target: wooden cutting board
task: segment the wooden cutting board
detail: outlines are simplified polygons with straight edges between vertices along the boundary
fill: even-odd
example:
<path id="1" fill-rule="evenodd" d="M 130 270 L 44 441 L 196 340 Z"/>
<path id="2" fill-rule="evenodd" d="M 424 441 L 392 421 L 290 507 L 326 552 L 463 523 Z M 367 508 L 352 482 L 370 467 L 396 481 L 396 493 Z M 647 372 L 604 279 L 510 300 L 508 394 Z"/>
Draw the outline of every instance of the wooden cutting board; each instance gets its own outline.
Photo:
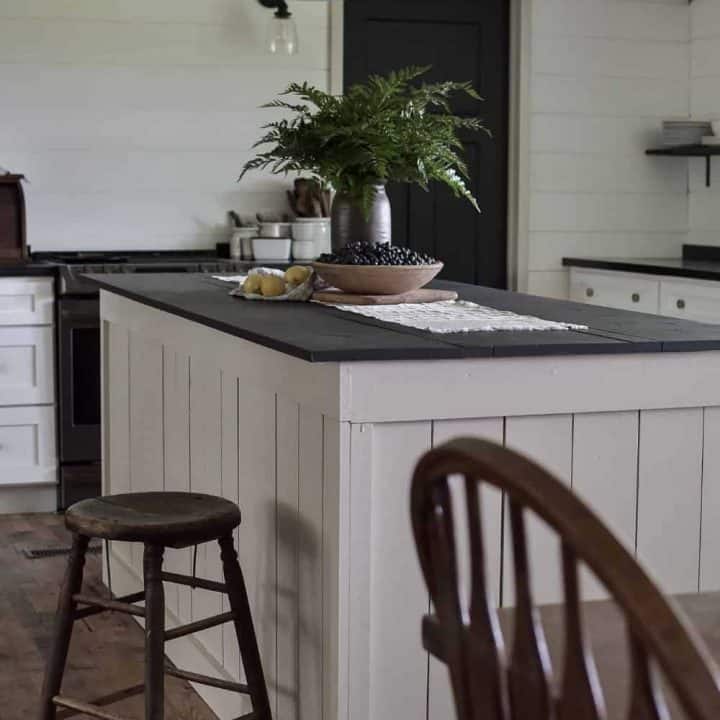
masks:
<path id="1" fill-rule="evenodd" d="M 458 296 L 457 292 L 442 290 L 421 288 L 417 290 L 395 295 L 374 295 L 350 294 L 337 290 L 317 291 L 313 294 L 312 299 L 319 302 L 337 304 L 373 305 L 392 305 L 414 303 L 429 303 L 456 300 Z"/>

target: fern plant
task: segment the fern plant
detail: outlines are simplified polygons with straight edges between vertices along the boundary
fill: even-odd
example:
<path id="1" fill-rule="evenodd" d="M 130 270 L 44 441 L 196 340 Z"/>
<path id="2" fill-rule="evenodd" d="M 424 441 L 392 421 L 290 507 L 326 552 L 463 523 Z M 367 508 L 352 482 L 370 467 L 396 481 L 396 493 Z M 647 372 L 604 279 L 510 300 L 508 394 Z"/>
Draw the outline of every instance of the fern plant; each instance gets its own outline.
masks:
<path id="1" fill-rule="evenodd" d="M 267 147 L 245 164 L 239 179 L 252 170 L 267 169 L 276 174 L 295 172 L 310 173 L 320 182 L 347 196 L 362 207 L 367 215 L 373 200 L 376 184 L 391 181 L 417 184 L 427 190 L 431 181 L 438 181 L 449 186 L 455 195 L 467 199 L 479 211 L 477 202 L 467 186 L 467 167 L 461 155 L 462 144 L 458 136 L 460 130 L 486 130 L 478 118 L 460 118 L 452 113 L 449 102 L 454 93 L 463 93 L 475 99 L 481 100 L 470 84 L 464 82 L 414 83 L 416 79 L 428 71 L 429 67 L 410 67 L 384 76 L 371 76 L 366 83 L 353 85 L 343 96 L 334 96 L 306 83 L 290 85 L 281 97 L 262 107 L 288 110 L 291 117 L 272 122 L 264 126 L 265 133 L 252 147 Z M 292 95 L 297 101 L 282 99 Z"/>

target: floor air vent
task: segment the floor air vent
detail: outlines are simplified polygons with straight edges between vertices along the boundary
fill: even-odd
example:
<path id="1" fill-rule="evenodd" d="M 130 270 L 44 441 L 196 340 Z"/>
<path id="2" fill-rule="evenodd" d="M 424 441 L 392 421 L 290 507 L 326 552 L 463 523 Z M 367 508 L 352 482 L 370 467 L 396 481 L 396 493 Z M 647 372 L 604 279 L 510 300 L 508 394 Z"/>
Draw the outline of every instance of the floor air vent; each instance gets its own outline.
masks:
<path id="1" fill-rule="evenodd" d="M 68 555 L 71 551 L 71 547 L 36 548 L 23 548 L 22 552 L 25 557 L 29 559 L 38 559 L 45 558 Z M 101 545 L 92 545 L 88 548 L 87 553 L 92 554 L 99 554 L 101 551 Z"/>

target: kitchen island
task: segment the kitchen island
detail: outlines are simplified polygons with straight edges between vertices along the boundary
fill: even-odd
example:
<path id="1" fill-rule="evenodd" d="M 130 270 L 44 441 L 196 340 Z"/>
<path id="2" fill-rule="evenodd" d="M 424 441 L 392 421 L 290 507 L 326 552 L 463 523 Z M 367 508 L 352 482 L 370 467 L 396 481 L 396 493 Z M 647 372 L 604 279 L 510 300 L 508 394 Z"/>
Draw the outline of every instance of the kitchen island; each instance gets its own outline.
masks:
<path id="1" fill-rule="evenodd" d="M 228 286 L 203 275 L 94 275 L 102 290 L 104 492 L 190 489 L 222 495 L 239 503 L 243 516 L 238 541 L 276 719 L 373 720 L 381 718 L 445 720 L 452 715 L 446 672 L 420 650 L 420 619 L 429 606 L 413 543 L 408 515 L 411 468 L 426 449 L 457 435 L 483 436 L 523 451 L 548 467 L 592 505 L 670 593 L 720 589 L 720 569 L 713 554 L 720 541 L 720 327 L 468 286 L 438 283 L 479 304 L 589 327 L 583 331 L 485 332 L 439 336 L 311 304 L 251 302 L 228 297 Z M 242 673 L 230 626 L 167 643 L 168 656 L 184 669 L 236 678 Z M 513 590 L 507 569 L 502 497 L 488 489 L 483 499 L 488 564 L 499 603 L 512 605 Z M 557 542 L 538 521 L 531 528 L 534 589 L 540 603 L 561 597 Z M 222 599 L 206 591 L 167 585 L 167 622 L 176 625 L 220 612 Z M 118 595 L 137 589 L 141 575 L 141 549 L 116 543 L 111 550 L 113 589 Z M 237 696 L 207 687 L 198 688 L 223 720 L 241 715 Z M 198 549 L 197 574 L 220 580 L 217 551 Z M 167 569 L 190 572 L 192 552 L 167 550 Z M 585 596 L 602 597 L 602 590 L 588 574 Z"/>

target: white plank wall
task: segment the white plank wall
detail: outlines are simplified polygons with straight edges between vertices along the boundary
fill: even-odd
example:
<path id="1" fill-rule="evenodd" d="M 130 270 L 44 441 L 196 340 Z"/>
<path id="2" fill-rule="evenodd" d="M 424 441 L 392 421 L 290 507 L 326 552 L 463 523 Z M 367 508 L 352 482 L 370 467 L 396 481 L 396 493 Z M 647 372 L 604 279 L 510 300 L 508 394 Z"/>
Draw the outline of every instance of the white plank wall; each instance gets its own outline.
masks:
<path id="1" fill-rule="evenodd" d="M 702 503 L 701 538 L 700 591 L 720 591 L 720 564 L 717 557 L 717 552 L 720 547 L 720 408 L 704 408 L 704 433 Z"/>
<path id="2" fill-rule="evenodd" d="M 299 583 L 299 552 L 302 529 L 298 513 L 300 493 L 299 474 L 299 404 L 281 395 L 277 395 L 277 447 L 282 450 L 277 455 L 277 626 L 278 633 L 277 648 L 277 720 L 296 720 L 299 716 L 299 634 L 298 611 Z"/>
<path id="3" fill-rule="evenodd" d="M 640 428 L 640 450 L 638 492 L 637 556 L 649 569 L 664 591 L 672 593 L 697 592 L 699 577 L 702 468 L 703 410 L 699 408 L 683 410 L 648 411 L 641 413 Z"/>
<path id="4" fill-rule="evenodd" d="M 103 320 L 102 324 L 103 344 L 103 377 L 117 379 L 113 383 L 105 382 L 103 388 L 104 414 L 103 439 L 103 493 L 108 494 L 116 494 L 130 492 L 129 397 L 129 359 L 128 330 L 118 325 Z M 128 565 L 132 562 L 132 546 L 128 543 L 113 543 L 112 551 Z"/>
<path id="5" fill-rule="evenodd" d="M 571 415 L 508 417 L 506 423 L 506 445 L 522 453 L 545 467 L 559 479 L 570 485 L 572 474 L 572 431 L 573 419 Z M 534 598 L 537 603 L 558 602 L 562 597 L 562 590 L 560 566 L 560 548 L 556 534 L 547 527 L 544 522 L 526 512 L 526 522 L 531 570 L 531 584 Z M 512 556 L 511 541 L 509 532 L 504 536 L 505 557 L 507 561 L 504 566 L 502 602 L 504 606 L 513 605 L 515 594 L 511 560 Z M 506 526 L 509 527 L 509 516 L 506 510 Z"/>
<path id="6" fill-rule="evenodd" d="M 677 257 L 686 234 L 688 214 L 687 163 L 645 157 L 644 150 L 656 142 L 662 117 L 687 116 L 690 105 L 690 9 L 686 0 L 532 0 L 528 3 L 531 55 L 528 63 L 530 92 L 528 289 L 534 293 L 567 297 L 567 270 L 560 265 L 562 256 Z M 717 5 L 716 0 L 704 0 L 704 5 Z"/>
<path id="7" fill-rule="evenodd" d="M 165 483 L 163 488 L 167 491 L 190 491 L 190 380 L 189 357 L 165 345 L 163 352 L 163 402 Z M 192 590 L 186 587 L 165 582 L 166 605 L 181 623 L 187 623 L 192 620 L 191 599 Z M 164 566 L 167 571 L 185 574 L 191 573 L 191 551 L 167 548 L 164 559 Z"/>
<path id="8" fill-rule="evenodd" d="M 705 119 L 717 119 L 720 115 L 720 21 L 720 4 L 715 0 L 694 0 L 691 7 L 691 110 L 694 117 Z M 689 242 L 707 245 L 717 245 L 720 226 L 720 209 L 718 183 L 713 181 L 711 188 L 706 188 L 704 163 L 700 160 L 689 160 Z"/>
<path id="9" fill-rule="evenodd" d="M 277 602 L 276 545 L 276 396 L 264 388 L 248 385 L 241 382 L 239 386 L 238 407 L 239 502 L 243 516 L 240 532 L 239 556 L 248 588 L 249 600 L 269 690 L 271 705 L 275 709 L 278 685 L 276 674 L 276 624 Z"/>
<path id="10" fill-rule="evenodd" d="M 131 492 L 162 491 L 164 484 L 164 457 L 160 450 L 163 446 L 163 346 L 152 338 L 131 330 L 128 337 L 129 351 L 129 428 L 130 488 Z M 142 578 L 143 566 L 143 547 L 134 543 L 131 550 L 133 566 Z"/>
<path id="11" fill-rule="evenodd" d="M 221 464 L 222 496 L 239 505 L 238 411 L 238 379 L 233 373 L 221 372 Z M 241 673 L 239 652 L 234 625 L 227 624 L 222 627 L 223 665 L 234 678 L 238 679 Z M 230 611 L 229 603 L 226 597 L 222 595 L 222 612 Z M 238 548 L 240 529 L 234 532 L 235 547 Z"/>
<path id="12" fill-rule="evenodd" d="M 298 450 L 299 485 L 298 512 L 299 523 L 298 552 L 298 611 L 300 634 L 298 682 L 300 690 L 298 706 L 299 717 L 322 717 L 323 681 L 323 646 L 320 640 L 323 630 L 323 484 L 324 480 L 323 467 L 323 416 L 315 411 L 300 408 Z"/>
<path id="13" fill-rule="evenodd" d="M 420 718 L 425 716 L 427 705 L 427 657 L 421 650 L 420 619 L 428 611 L 429 599 L 420 570 L 411 530 L 409 508 L 409 494 L 411 473 L 419 456 L 431 446 L 432 426 L 430 422 L 376 424 L 372 429 L 371 519 L 370 548 L 371 557 L 370 574 L 370 701 L 367 719 L 385 717 Z"/>
<path id="14" fill-rule="evenodd" d="M 481 502 L 486 561 L 486 573 L 498 604 L 501 596 L 502 518 L 503 508 L 501 492 L 487 486 L 482 489 Z M 504 418 L 488 418 L 488 419 L 439 421 L 433 422 L 433 447 L 437 446 L 455 437 L 464 436 L 480 437 L 502 445 L 504 441 Z M 447 667 L 433 657 L 429 657 L 428 700 L 428 720 L 448 720 L 455 713 Z M 456 522 L 460 532 L 457 537 L 458 557 L 467 557 L 469 553 L 464 488 L 454 481 L 452 488 Z M 467 571 L 468 565 L 460 565 L 460 578 L 463 589 L 463 597 L 469 598 L 469 579 Z"/>
<path id="15" fill-rule="evenodd" d="M 218 367 L 190 358 L 190 490 L 222 496 L 222 423 L 221 373 Z M 214 543 L 197 546 L 197 572 L 199 576 L 218 581 L 222 579 L 222 573 L 218 546 Z M 217 593 L 201 589 L 192 589 L 192 621 L 218 614 L 222 611 L 222 597 Z M 220 664 L 223 660 L 222 639 L 223 634 L 220 626 L 197 633 L 197 638 Z M 176 449 L 182 451 L 182 445 Z"/>
<path id="16" fill-rule="evenodd" d="M 573 416 L 573 451 L 572 488 L 579 496 L 593 507 L 619 539 L 623 541 L 630 552 L 635 553 L 636 531 L 639 412 L 624 412 L 620 413 L 592 413 Z M 604 588 L 591 573 L 586 571 L 582 576 L 582 596 L 587 599 L 599 599 L 607 596 Z"/>
<path id="17" fill-rule="evenodd" d="M 300 53 L 290 58 L 265 54 L 264 42 L 271 13 L 254 0 L 131 0 L 121 3 L 114 0 L 1 0 L 0 5 L 0 85 L 3 89 L 3 112 L 0 121 L 0 153 L 3 167 L 25 173 L 33 182 L 25 188 L 28 199 L 28 241 L 35 250 L 210 248 L 228 236 L 225 213 L 232 208 L 242 212 L 285 209 L 287 179 L 258 173 L 236 185 L 236 177 L 264 123 L 279 113 L 258 108 L 293 81 L 306 81 L 327 89 L 329 69 L 329 1 L 297 0 L 292 9 L 300 37 Z"/>

